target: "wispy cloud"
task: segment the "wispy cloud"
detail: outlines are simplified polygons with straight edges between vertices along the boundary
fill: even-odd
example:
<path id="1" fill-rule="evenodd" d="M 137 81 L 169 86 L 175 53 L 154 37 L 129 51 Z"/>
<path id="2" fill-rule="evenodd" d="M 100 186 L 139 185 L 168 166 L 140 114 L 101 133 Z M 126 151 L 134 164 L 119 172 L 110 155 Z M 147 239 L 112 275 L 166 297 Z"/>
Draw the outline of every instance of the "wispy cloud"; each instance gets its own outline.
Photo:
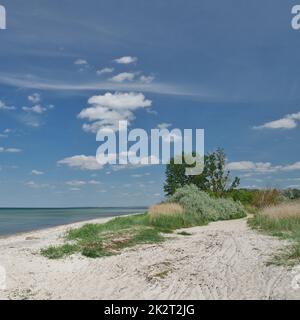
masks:
<path id="1" fill-rule="evenodd" d="M 16 120 L 25 125 L 29 127 L 36 128 L 40 127 L 42 124 L 43 123 L 40 117 L 35 113 L 30 113 L 26 112 L 28 113 L 20 114 L 16 116 Z"/>
<path id="2" fill-rule="evenodd" d="M 82 170 L 98 170 L 102 168 L 103 166 L 97 162 L 96 157 L 92 156 L 80 155 L 75 155 L 77 156 L 68 157 L 61 160 L 56 163 L 59 165 L 65 165 L 72 168 L 76 168 Z"/>
<path id="3" fill-rule="evenodd" d="M 114 68 L 104 68 L 96 71 L 97 75 L 101 75 L 110 73 L 114 72 Z"/>
<path id="4" fill-rule="evenodd" d="M 73 180 L 71 181 L 67 181 L 66 184 L 73 187 L 79 187 L 84 185 L 87 183 L 84 181 L 77 180 Z"/>
<path id="5" fill-rule="evenodd" d="M 22 107 L 22 110 L 25 112 L 31 112 L 39 114 L 41 114 L 47 111 L 47 109 L 40 105 L 36 105 L 32 107 Z"/>
<path id="6" fill-rule="evenodd" d="M 44 175 L 44 172 L 34 169 L 31 171 L 32 176 L 33 175 L 35 175 L 39 176 L 40 175 Z"/>
<path id="7" fill-rule="evenodd" d="M 125 81 L 133 81 L 135 77 L 135 73 L 128 72 L 125 72 L 121 73 L 111 78 L 111 81 L 121 83 Z"/>
<path id="8" fill-rule="evenodd" d="M 83 59 L 80 58 L 80 59 L 75 60 L 74 63 L 76 65 L 82 66 L 87 65 L 88 65 L 88 64 L 87 60 Z"/>
<path id="9" fill-rule="evenodd" d="M 155 77 L 153 76 L 149 76 L 141 75 L 140 77 L 140 81 L 143 83 L 150 83 L 154 81 L 155 79 Z"/>
<path id="10" fill-rule="evenodd" d="M 183 96 L 202 97 L 206 99 L 216 99 L 216 94 L 210 94 L 205 90 L 199 89 L 193 89 L 172 84 L 155 82 L 147 83 L 141 81 L 127 82 L 120 83 L 111 81 L 81 81 L 76 79 L 71 81 L 67 80 L 66 81 L 54 79 L 50 79 L 33 76 L 28 77 L 28 76 L 20 74 L 10 74 L 0 73 L 0 83 L 19 88 L 54 91 L 72 91 L 70 92 L 83 91 L 108 90 L 129 91 L 138 91 L 161 94 Z"/>
<path id="11" fill-rule="evenodd" d="M 150 173 L 147 173 L 143 174 L 132 174 L 131 177 L 134 178 L 141 178 L 146 176 L 150 176 Z"/>
<path id="12" fill-rule="evenodd" d="M 157 128 L 160 129 L 167 129 L 173 125 L 170 123 L 161 123 L 157 125 Z"/>
<path id="13" fill-rule="evenodd" d="M 36 189 L 47 188 L 51 187 L 51 185 L 47 184 L 41 184 L 34 181 L 27 181 L 29 182 L 25 182 L 25 185 L 28 187 Z"/>
<path id="14" fill-rule="evenodd" d="M 7 111 L 11 110 L 15 110 L 16 108 L 14 106 L 10 106 L 6 105 L 3 101 L 0 100 L 0 110 L 9 110 Z"/>
<path id="15" fill-rule="evenodd" d="M 14 130 L 8 128 L 4 130 L 2 131 L 4 132 L 0 133 L 0 138 L 8 138 L 9 134 Z"/>
<path id="16" fill-rule="evenodd" d="M 8 148 L 0 147 L 0 153 L 21 153 L 22 151 L 22 149 L 16 148 Z"/>
<path id="17" fill-rule="evenodd" d="M 80 187 L 86 185 L 100 185 L 101 183 L 101 182 L 94 180 L 87 180 L 89 181 L 81 180 L 73 180 L 71 181 L 67 181 L 66 184 L 73 187 Z"/>

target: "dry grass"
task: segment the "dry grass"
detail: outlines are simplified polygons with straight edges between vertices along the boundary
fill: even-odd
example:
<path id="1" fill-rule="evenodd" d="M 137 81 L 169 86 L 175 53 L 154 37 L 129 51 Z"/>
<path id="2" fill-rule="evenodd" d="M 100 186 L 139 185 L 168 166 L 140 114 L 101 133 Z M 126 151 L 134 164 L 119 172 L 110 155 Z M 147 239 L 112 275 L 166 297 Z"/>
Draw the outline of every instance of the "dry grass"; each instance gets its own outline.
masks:
<path id="1" fill-rule="evenodd" d="M 300 202 L 298 201 L 296 202 L 282 204 L 265 208 L 262 212 L 262 215 L 264 215 L 270 218 L 276 219 L 287 218 L 300 218 Z"/>
<path id="2" fill-rule="evenodd" d="M 283 239 L 292 241 L 291 245 L 278 253 L 270 263 L 289 265 L 299 264 L 300 260 L 300 201 L 294 201 L 296 202 L 285 203 L 275 206 L 271 206 L 264 209 L 249 220 L 249 223 L 252 227 L 268 233 L 272 235 Z"/>
<path id="3" fill-rule="evenodd" d="M 254 193 L 254 196 L 253 203 L 255 207 L 260 209 L 265 208 L 272 206 L 278 205 L 280 202 L 280 192 L 276 189 L 266 189 L 264 190 L 259 190 Z"/>
<path id="4" fill-rule="evenodd" d="M 183 214 L 185 210 L 184 209 L 182 206 L 176 203 L 166 203 L 164 204 L 158 204 L 153 206 L 148 210 L 148 214 L 153 217 L 160 215 L 174 215 Z"/>

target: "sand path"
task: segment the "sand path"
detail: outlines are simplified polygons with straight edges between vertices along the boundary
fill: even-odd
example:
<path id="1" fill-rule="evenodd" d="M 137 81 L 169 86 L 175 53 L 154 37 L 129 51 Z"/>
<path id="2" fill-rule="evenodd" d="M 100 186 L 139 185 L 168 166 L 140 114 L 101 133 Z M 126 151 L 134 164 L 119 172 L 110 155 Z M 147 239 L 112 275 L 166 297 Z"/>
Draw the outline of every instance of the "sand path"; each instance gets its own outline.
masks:
<path id="1" fill-rule="evenodd" d="M 39 255 L 39 249 L 49 245 L 62 242 L 60 238 L 69 226 L 63 226 L 46 230 L 0 239 L 0 265 L 5 267 L 7 274 L 7 290 L 0 290 L 0 299 L 300 299 L 300 269 L 265 265 L 273 253 L 287 244 L 282 241 L 258 233 L 247 227 L 246 219 L 212 223 L 207 226 L 188 229 L 192 236 L 175 235 L 173 239 L 158 245 L 145 245 L 126 250 L 121 255 L 97 259 L 90 259 L 77 255 L 61 260 L 50 260 Z"/>

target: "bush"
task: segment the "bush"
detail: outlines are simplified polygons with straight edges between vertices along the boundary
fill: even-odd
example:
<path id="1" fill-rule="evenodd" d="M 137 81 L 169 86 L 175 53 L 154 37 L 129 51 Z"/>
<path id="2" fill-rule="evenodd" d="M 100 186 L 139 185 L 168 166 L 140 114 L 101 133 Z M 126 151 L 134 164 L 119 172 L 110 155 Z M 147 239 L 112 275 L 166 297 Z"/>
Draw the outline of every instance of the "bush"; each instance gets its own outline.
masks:
<path id="1" fill-rule="evenodd" d="M 187 228 L 192 227 L 199 226 L 207 224 L 207 220 L 202 217 L 201 215 L 193 213 L 189 213 L 187 212 L 185 213 L 169 215 L 162 214 L 153 216 L 149 215 L 149 226 L 153 227 L 157 229 L 162 232 L 169 233 L 177 229 Z"/>
<path id="2" fill-rule="evenodd" d="M 255 197 L 255 192 L 254 190 L 242 189 L 235 189 L 237 190 L 233 190 L 227 195 L 230 197 L 235 201 L 240 202 L 244 205 L 253 205 Z"/>
<path id="3" fill-rule="evenodd" d="M 237 218 L 241 218 L 246 216 L 246 212 L 243 206 L 239 202 L 235 202 L 230 199 L 225 199 L 221 198 L 217 199 L 211 197 L 206 193 L 200 190 L 194 185 L 189 185 L 178 189 L 175 194 L 169 197 L 167 201 L 172 202 L 179 203 L 188 213 L 199 216 L 203 219 L 210 221 L 223 220 Z"/>
<path id="4" fill-rule="evenodd" d="M 288 199 L 291 200 L 296 200 L 300 199 L 300 190 L 298 189 L 292 188 L 288 188 L 290 189 L 283 190 L 282 195 Z"/>
<path id="5" fill-rule="evenodd" d="M 230 191 L 227 195 L 235 201 L 239 201 L 244 205 L 252 206 L 257 209 L 262 209 L 270 206 L 274 206 L 288 201 L 293 199 L 297 199 L 297 191 L 292 189 L 288 189 L 283 191 L 275 189 L 266 189 L 262 190 L 254 189 L 239 189 Z"/>

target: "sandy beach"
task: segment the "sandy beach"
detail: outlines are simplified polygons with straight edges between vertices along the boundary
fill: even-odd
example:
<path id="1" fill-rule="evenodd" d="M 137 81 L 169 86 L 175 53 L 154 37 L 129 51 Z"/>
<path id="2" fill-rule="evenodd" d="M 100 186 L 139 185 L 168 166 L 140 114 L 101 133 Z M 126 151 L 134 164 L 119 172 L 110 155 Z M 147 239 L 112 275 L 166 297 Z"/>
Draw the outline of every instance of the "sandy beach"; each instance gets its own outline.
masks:
<path id="1" fill-rule="evenodd" d="M 260 234 L 248 228 L 246 219 L 210 223 L 208 226 L 186 229 L 192 236 L 172 235 L 172 239 L 160 244 L 139 246 L 125 250 L 119 255 L 96 259 L 89 259 L 77 254 L 61 260 L 50 260 L 40 255 L 39 250 L 50 245 L 62 243 L 62 237 L 68 228 L 82 226 L 85 222 L 12 236 L 0 239 L 0 263 L 7 271 L 7 290 L 0 290 L 0 299 L 300 299 L 300 290 L 297 281 L 300 271 L 297 267 L 291 268 L 265 265 L 276 251 L 287 244 L 272 237 Z M 108 218 L 91 221 L 94 222 L 106 222 Z"/>

